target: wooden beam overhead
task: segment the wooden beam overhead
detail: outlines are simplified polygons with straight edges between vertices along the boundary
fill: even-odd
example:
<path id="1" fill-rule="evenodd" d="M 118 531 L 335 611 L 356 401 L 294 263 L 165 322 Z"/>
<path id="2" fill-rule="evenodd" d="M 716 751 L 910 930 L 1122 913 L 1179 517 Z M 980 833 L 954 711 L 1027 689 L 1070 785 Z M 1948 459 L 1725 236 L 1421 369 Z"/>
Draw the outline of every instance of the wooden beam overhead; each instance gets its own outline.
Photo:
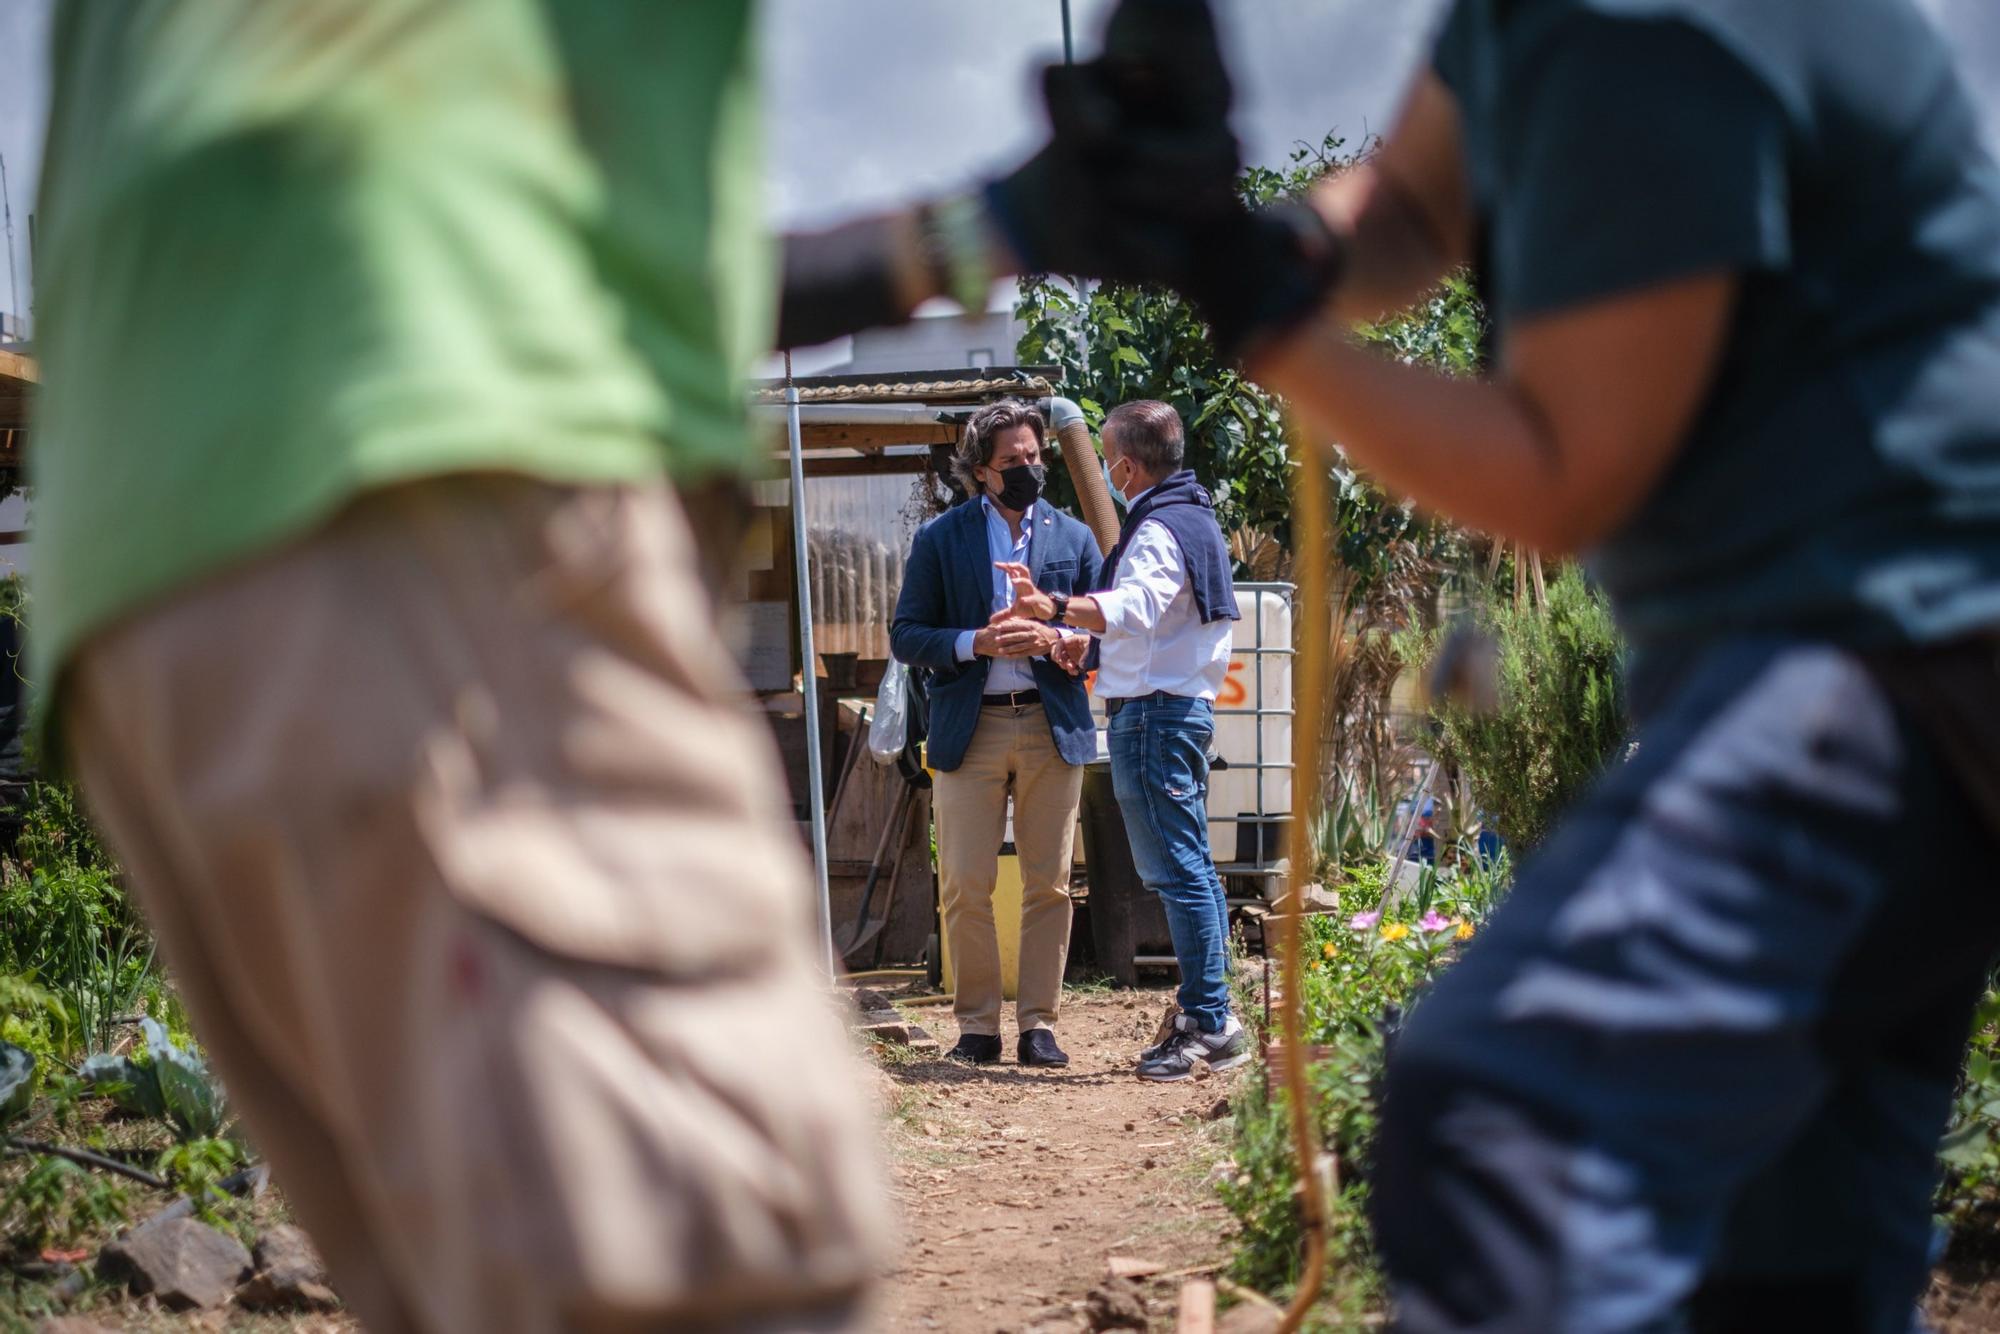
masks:
<path id="1" fill-rule="evenodd" d="M 804 475 L 808 478 L 892 475 L 919 475 L 931 471 L 929 456 L 922 454 L 900 455 L 872 454 L 860 457 L 806 457 L 803 461 Z"/>
<path id="2" fill-rule="evenodd" d="M 955 443 L 958 437 L 957 427 L 949 423 L 898 423 L 888 424 L 804 423 L 801 427 L 801 444 L 806 450 L 825 449 L 873 450 L 895 445 Z"/>

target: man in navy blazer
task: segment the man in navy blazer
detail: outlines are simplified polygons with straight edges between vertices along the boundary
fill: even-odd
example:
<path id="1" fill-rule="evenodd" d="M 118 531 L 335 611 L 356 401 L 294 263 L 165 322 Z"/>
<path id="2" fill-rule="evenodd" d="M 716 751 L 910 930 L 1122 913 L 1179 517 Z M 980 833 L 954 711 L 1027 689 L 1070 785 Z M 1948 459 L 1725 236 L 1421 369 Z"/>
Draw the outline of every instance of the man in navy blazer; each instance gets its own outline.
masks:
<path id="1" fill-rule="evenodd" d="M 891 647 L 898 660 L 930 673 L 928 762 L 933 771 L 943 927 L 951 949 L 960 1036 L 951 1056 L 980 1065 L 1000 1057 L 1001 965 L 992 903 L 1010 793 L 1023 883 L 1017 1011 L 1017 1057 L 1023 1065 L 1063 1066 L 1068 1060 L 1053 1038 L 1072 918 L 1068 887 L 1083 765 L 1097 755 L 1086 685 L 1046 656 L 1069 631 L 1012 615 L 1012 584 L 995 564 L 1016 561 L 1034 570 L 1036 587 L 1059 595 L 1091 589 L 1099 574 L 1101 555 L 1089 528 L 1040 497 L 1047 427 L 1039 411 L 1020 400 L 1002 400 L 970 418 L 953 460 L 953 472 L 972 498 L 923 526 L 915 536 L 892 626 Z"/>

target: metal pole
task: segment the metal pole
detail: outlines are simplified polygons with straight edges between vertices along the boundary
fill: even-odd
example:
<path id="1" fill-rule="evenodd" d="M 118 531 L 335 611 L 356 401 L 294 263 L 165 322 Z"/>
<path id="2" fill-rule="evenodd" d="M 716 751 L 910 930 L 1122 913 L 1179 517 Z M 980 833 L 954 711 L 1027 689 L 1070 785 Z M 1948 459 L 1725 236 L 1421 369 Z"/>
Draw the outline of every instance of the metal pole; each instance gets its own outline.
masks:
<path id="1" fill-rule="evenodd" d="M 1061 10 L 1063 33 L 1065 65 L 1069 65 L 1074 63 L 1070 0 L 1061 0 Z"/>
<path id="2" fill-rule="evenodd" d="M 786 402 L 794 545 L 803 668 L 801 678 L 807 758 L 811 838 L 817 894 L 817 918 L 828 977 L 836 976 L 836 962 L 833 951 L 820 736 L 818 688 L 813 634 L 807 524 L 803 486 L 802 439 L 798 390 L 793 381 L 790 351 L 786 353 Z"/>
<path id="3" fill-rule="evenodd" d="M 0 155 L 0 215 L 4 215 L 4 225 L 10 285 L 10 311 L 18 317 L 23 313 L 19 308 L 19 295 L 15 261 L 14 238 L 12 225 L 10 196 L 8 191 L 4 155 Z"/>

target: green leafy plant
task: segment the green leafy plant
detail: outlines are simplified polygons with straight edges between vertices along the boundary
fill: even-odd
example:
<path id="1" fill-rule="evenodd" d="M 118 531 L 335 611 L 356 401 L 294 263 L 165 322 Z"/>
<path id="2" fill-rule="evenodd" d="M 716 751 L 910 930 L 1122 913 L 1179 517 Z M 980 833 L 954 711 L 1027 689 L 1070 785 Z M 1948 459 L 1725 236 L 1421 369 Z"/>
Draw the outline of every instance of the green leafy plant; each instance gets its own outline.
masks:
<path id="1" fill-rule="evenodd" d="M 232 1226 L 231 1207 L 236 1202 L 223 1183 L 246 1163 L 242 1147 L 229 1139 L 211 1137 L 199 1137 L 184 1140 L 162 1152 L 155 1162 L 155 1172 L 192 1201 L 196 1215 L 214 1226 Z"/>
<path id="2" fill-rule="evenodd" d="M 119 885 L 117 869 L 83 815 L 72 790 L 61 784 L 39 782 L 30 787 L 11 873 L 0 881 L 0 969 L 32 981 L 60 1002 L 61 1022 L 49 1040 L 64 1053 L 100 1050 L 111 1044 L 116 1021 L 129 1013 L 155 978 L 153 941 Z"/>
<path id="3" fill-rule="evenodd" d="M 1941 1210 L 1961 1224 L 1969 1224 L 1979 1215 L 2000 1206 L 2000 978 L 1992 979 L 1978 1006 L 1950 1126 L 1939 1150 L 1945 1173 L 1939 1196 Z"/>
<path id="4" fill-rule="evenodd" d="M 26 978 L 10 974 L 0 974 L 0 1039 L 21 1047 L 43 1060 L 52 1060 L 59 1055 L 61 1037 L 69 1029 L 69 1017 L 58 996 Z"/>
<path id="5" fill-rule="evenodd" d="M 1434 708 L 1439 761 L 1457 765 L 1467 777 L 1477 804 L 1513 846 L 1529 849 L 1541 841 L 1559 814 L 1619 751 L 1629 732 L 1623 681 L 1624 646 L 1605 598 L 1573 567 L 1565 567 L 1549 585 L 1546 611 L 1491 597 L 1475 605 L 1475 621 L 1498 642 L 1499 708 L 1484 716 L 1447 701 Z M 1442 648 L 1442 632 L 1412 632 L 1400 641 L 1404 657 L 1413 667 L 1427 672 Z"/>
<path id="6" fill-rule="evenodd" d="M 1480 930 L 1491 907 L 1504 895 L 1505 862 L 1452 855 L 1435 871 L 1427 903 L 1398 903 L 1389 897 L 1389 864 L 1379 856 L 1348 868 L 1340 883 L 1341 914 L 1308 916 L 1301 925 L 1304 971 L 1300 997 L 1313 1064 L 1310 1071 L 1319 1135 L 1328 1157 L 1330 1312 L 1349 1316 L 1380 1304 L 1381 1280 L 1373 1265 L 1365 1214 L 1379 1112 L 1378 1096 L 1387 1034 L 1421 998 L 1425 984 L 1455 959 L 1460 948 Z M 1295 1284 L 1303 1246 L 1295 1166 L 1282 1094 L 1271 1093 L 1268 1080 L 1246 1080 L 1236 1102 L 1232 1168 L 1218 1190 L 1240 1227 L 1230 1267 L 1237 1280 L 1269 1293 L 1283 1293 Z"/>
<path id="7" fill-rule="evenodd" d="M 116 1181 L 95 1175 L 63 1158 L 49 1157 L 36 1161 L 0 1202 L 0 1214 L 9 1233 L 35 1247 L 65 1246 L 129 1221 L 132 1215 L 130 1192 Z"/>
<path id="8" fill-rule="evenodd" d="M 1324 880 L 1339 877 L 1346 868 L 1359 866 L 1380 856 L 1395 834 L 1392 810 L 1373 783 L 1336 777 L 1333 798 L 1314 821 L 1312 837 L 1316 877 Z"/>
<path id="9" fill-rule="evenodd" d="M 146 1040 L 146 1052 L 136 1056 L 99 1054 L 86 1061 L 78 1074 L 94 1091 L 111 1098 L 115 1105 L 134 1114 L 166 1120 L 184 1143 L 215 1137 L 224 1125 L 226 1104 L 221 1091 L 198 1056 L 174 1043 L 163 1024 L 149 1017 L 141 1021 Z"/>

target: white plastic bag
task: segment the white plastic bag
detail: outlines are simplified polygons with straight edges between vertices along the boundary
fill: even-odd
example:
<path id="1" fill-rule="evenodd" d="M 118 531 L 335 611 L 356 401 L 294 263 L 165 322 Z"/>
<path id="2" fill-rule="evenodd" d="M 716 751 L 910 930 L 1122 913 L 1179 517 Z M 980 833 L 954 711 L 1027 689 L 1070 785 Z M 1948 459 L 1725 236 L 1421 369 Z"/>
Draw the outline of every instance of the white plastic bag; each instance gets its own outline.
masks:
<path id="1" fill-rule="evenodd" d="M 894 764 L 905 748 L 908 735 L 908 668 L 902 661 L 891 659 L 878 690 L 875 715 L 871 723 L 868 743 L 871 755 L 880 765 Z"/>

